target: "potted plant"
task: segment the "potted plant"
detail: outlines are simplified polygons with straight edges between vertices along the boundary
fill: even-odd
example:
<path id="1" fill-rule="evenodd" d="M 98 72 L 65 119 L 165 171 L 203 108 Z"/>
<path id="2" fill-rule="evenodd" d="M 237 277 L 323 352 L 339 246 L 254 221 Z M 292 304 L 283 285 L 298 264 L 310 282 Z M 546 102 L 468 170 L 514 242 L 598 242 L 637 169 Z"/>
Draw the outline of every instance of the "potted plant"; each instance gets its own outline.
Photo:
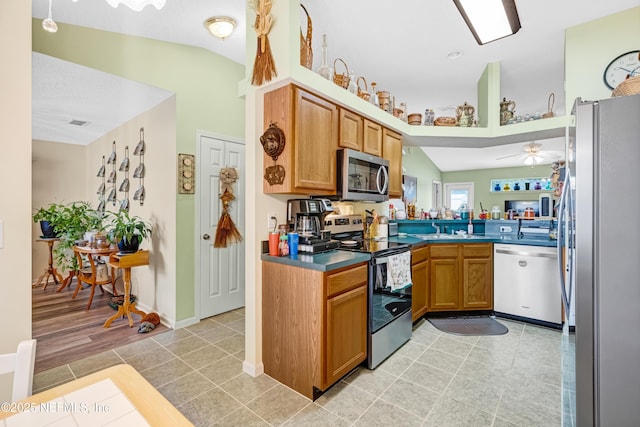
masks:
<path id="1" fill-rule="evenodd" d="M 140 244 L 146 237 L 151 237 L 152 231 L 150 224 L 138 216 L 131 216 L 127 210 L 121 210 L 117 212 L 110 212 L 109 215 L 111 219 L 107 232 L 110 241 L 117 244 L 121 253 L 133 253 L 137 252 Z"/>
<path id="2" fill-rule="evenodd" d="M 63 205 L 53 203 L 46 207 L 40 207 L 33 215 L 33 222 L 39 222 L 42 233 L 42 237 L 47 238 L 53 238 L 57 237 L 57 231 L 54 225 L 59 218 L 64 207 Z"/>

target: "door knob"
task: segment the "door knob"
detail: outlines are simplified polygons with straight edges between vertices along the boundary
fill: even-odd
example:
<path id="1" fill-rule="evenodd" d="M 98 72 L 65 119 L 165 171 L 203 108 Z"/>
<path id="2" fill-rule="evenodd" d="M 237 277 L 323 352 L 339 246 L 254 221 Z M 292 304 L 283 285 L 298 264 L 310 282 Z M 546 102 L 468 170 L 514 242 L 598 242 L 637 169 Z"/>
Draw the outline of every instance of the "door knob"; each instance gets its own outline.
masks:
<path id="1" fill-rule="evenodd" d="M 201 237 L 205 240 L 209 240 L 210 239 L 210 235 L 206 234 L 205 234 Z"/>

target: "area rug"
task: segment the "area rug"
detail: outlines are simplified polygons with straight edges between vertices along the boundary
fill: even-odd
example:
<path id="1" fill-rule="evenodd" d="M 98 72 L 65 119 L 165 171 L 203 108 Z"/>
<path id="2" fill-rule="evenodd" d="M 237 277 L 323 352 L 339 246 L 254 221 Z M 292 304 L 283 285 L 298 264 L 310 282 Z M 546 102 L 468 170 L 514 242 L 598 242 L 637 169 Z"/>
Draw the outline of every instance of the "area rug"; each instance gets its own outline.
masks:
<path id="1" fill-rule="evenodd" d="M 431 318 L 427 319 L 430 323 L 443 332 L 456 335 L 471 336 L 502 335 L 508 333 L 508 328 L 491 317 L 485 316 L 470 316 L 468 317 L 459 317 Z"/>

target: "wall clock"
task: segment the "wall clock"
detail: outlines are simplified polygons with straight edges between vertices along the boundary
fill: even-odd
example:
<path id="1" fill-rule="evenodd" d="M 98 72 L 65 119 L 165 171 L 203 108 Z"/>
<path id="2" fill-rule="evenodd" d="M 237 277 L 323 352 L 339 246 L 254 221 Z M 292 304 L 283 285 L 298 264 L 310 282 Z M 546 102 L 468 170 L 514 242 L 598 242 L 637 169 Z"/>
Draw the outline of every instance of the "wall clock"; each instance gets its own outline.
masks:
<path id="1" fill-rule="evenodd" d="M 629 76 L 632 77 L 640 75 L 640 50 L 633 50 L 618 56 L 611 61 L 604 70 L 603 80 L 607 87 L 613 90 Z"/>

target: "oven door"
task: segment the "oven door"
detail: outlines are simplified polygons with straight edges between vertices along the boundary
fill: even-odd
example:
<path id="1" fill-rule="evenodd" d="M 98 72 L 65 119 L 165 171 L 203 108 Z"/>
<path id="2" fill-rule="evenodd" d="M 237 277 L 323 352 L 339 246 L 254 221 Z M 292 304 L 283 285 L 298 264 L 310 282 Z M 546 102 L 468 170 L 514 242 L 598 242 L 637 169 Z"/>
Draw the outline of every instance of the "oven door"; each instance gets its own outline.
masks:
<path id="1" fill-rule="evenodd" d="M 369 276 L 370 280 L 369 293 L 369 310 L 370 316 L 369 320 L 370 334 L 373 334 L 411 310 L 411 285 L 405 287 L 401 289 L 392 290 L 387 283 L 389 271 L 389 256 L 408 251 L 404 248 L 403 250 L 381 256 L 375 256 L 371 259 Z"/>

